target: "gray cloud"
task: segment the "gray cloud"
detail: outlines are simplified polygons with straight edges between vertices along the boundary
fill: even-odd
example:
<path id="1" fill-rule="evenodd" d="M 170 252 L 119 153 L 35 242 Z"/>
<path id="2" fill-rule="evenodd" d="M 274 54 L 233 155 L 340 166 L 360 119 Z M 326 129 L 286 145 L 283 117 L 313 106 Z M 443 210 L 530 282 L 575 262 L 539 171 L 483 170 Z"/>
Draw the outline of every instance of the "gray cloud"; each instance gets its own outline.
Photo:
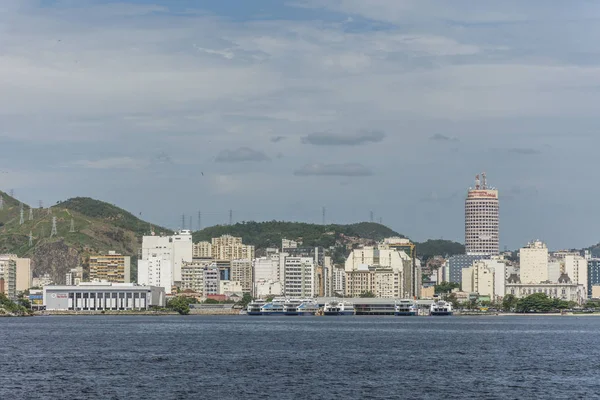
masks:
<path id="1" fill-rule="evenodd" d="M 283 136 L 275 136 L 270 139 L 271 142 L 276 143 L 277 143 L 285 139 L 287 139 Z"/>
<path id="2" fill-rule="evenodd" d="M 224 162 L 228 163 L 243 162 L 257 162 L 266 161 L 270 159 L 265 153 L 246 147 L 241 147 L 234 150 L 224 150 L 219 153 L 216 158 L 216 162 Z"/>
<path id="3" fill-rule="evenodd" d="M 536 155 L 542 153 L 539 150 L 531 148 L 509 148 L 511 149 L 506 149 L 507 152 L 515 154 L 526 155 Z"/>
<path id="4" fill-rule="evenodd" d="M 430 140 L 437 141 L 451 141 L 455 142 L 459 140 L 458 139 L 453 137 L 451 137 L 441 134 L 437 133 L 430 137 Z"/>
<path id="5" fill-rule="evenodd" d="M 313 164 L 308 164 L 299 169 L 294 172 L 294 175 L 299 176 L 344 176 L 348 177 L 359 176 L 369 176 L 374 174 L 369 168 L 357 163 L 333 164 L 327 164 L 315 163 Z"/>
<path id="6" fill-rule="evenodd" d="M 334 146 L 350 146 L 368 143 L 375 143 L 380 142 L 385 138 L 385 134 L 380 131 L 361 131 L 354 134 L 340 134 L 321 132 L 309 134 L 301 139 L 302 143 L 321 146 L 325 146 L 329 145 Z"/>

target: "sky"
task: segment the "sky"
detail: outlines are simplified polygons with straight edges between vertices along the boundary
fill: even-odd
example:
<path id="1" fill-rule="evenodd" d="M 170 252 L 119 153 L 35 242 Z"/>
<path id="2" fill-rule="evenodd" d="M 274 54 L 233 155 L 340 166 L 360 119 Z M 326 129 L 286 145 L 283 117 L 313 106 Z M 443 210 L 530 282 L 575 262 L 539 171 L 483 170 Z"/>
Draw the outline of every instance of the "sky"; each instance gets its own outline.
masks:
<path id="1" fill-rule="evenodd" d="M 534 239 L 545 240 L 552 249 L 583 247 L 600 242 L 596 159 L 600 141 L 600 48 L 600 1 L 533 1 L 329 0 L 140 0 L 102 1 L 80 0 L 1 0 L 0 7 L 0 187 L 25 203 L 50 205 L 74 196 L 88 196 L 116 204 L 151 222 L 171 228 L 181 227 L 181 215 L 193 216 L 193 228 L 198 229 L 198 211 L 202 211 L 202 226 L 227 223 L 231 209 L 234 221 L 288 220 L 321 223 L 323 206 L 327 223 L 350 223 L 374 219 L 417 241 L 439 238 L 464 241 L 464 198 L 477 173 L 486 171 L 489 183 L 500 190 L 501 248 L 515 249 Z"/>

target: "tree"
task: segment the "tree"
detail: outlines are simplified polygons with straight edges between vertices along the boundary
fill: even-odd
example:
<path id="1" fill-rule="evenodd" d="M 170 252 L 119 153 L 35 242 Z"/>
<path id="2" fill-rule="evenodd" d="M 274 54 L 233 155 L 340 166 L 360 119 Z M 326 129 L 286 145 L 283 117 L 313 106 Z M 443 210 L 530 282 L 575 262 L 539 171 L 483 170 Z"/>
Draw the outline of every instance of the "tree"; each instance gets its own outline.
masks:
<path id="1" fill-rule="evenodd" d="M 219 304 L 220 302 L 218 300 L 209 298 L 204 301 L 204 304 Z"/>
<path id="2" fill-rule="evenodd" d="M 274 300 L 273 299 L 276 297 L 272 295 L 270 295 L 266 297 L 266 302 L 270 302 Z"/>
<path id="3" fill-rule="evenodd" d="M 504 311 L 508 312 L 512 310 L 516 307 L 518 300 L 513 294 L 507 294 L 503 299 L 502 303 L 502 307 Z"/>
<path id="4" fill-rule="evenodd" d="M 434 287 L 435 293 L 438 294 L 450 293 L 453 289 L 458 288 L 461 286 L 457 283 L 444 281 Z"/>
<path id="5" fill-rule="evenodd" d="M 189 314 L 190 310 L 189 303 L 190 305 L 190 300 L 182 296 L 177 296 L 169 301 L 167 305 L 167 308 L 177 312 L 181 315 L 185 315 Z"/>
<path id="6" fill-rule="evenodd" d="M 360 294 L 361 299 L 362 298 L 375 298 L 376 296 L 373 292 L 367 291 Z"/>
<path id="7" fill-rule="evenodd" d="M 244 293 L 243 297 L 242 298 L 238 303 L 242 308 L 246 308 L 251 301 L 252 303 L 253 298 L 252 297 L 249 293 Z"/>
<path id="8" fill-rule="evenodd" d="M 445 301 L 450 302 L 452 305 L 453 309 L 458 309 L 460 306 L 457 297 L 455 293 L 450 293 L 449 295 L 445 296 Z"/>

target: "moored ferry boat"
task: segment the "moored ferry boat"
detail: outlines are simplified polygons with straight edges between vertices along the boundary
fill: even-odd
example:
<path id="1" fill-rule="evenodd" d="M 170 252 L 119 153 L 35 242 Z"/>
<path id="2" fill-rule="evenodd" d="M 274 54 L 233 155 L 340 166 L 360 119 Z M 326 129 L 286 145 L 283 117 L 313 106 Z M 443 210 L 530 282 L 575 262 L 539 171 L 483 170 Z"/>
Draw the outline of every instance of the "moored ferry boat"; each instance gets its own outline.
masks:
<path id="1" fill-rule="evenodd" d="M 283 315 L 285 314 L 284 307 L 284 302 L 274 300 L 263 305 L 260 310 L 261 310 L 261 315 L 265 316 L 270 315 Z"/>
<path id="2" fill-rule="evenodd" d="M 265 305 L 265 301 L 263 300 L 255 300 L 248 304 L 247 309 L 247 315 L 251 315 L 255 316 L 258 315 L 262 315 L 261 308 L 261 307 Z"/>
<path id="3" fill-rule="evenodd" d="M 311 316 L 316 315 L 320 308 L 318 304 L 313 301 L 307 301 L 300 304 L 297 308 L 297 315 L 302 316 Z"/>
<path id="4" fill-rule="evenodd" d="M 284 314 L 288 316 L 297 316 L 298 312 L 297 308 L 302 304 L 301 300 L 295 299 L 290 299 L 285 302 L 284 307 Z"/>
<path id="5" fill-rule="evenodd" d="M 438 300 L 431 304 L 430 309 L 430 315 L 433 316 L 449 316 L 453 315 L 452 307 L 451 303 L 442 300 Z"/>
<path id="6" fill-rule="evenodd" d="M 341 302 L 333 301 L 333 302 L 326 304 L 324 307 L 323 315 L 328 316 L 343 316 L 354 315 L 355 313 L 354 304 L 346 302 Z"/>
<path id="7" fill-rule="evenodd" d="M 395 316 L 414 316 L 418 315 L 418 308 L 416 302 L 413 300 L 408 299 L 396 301 L 395 308 Z"/>

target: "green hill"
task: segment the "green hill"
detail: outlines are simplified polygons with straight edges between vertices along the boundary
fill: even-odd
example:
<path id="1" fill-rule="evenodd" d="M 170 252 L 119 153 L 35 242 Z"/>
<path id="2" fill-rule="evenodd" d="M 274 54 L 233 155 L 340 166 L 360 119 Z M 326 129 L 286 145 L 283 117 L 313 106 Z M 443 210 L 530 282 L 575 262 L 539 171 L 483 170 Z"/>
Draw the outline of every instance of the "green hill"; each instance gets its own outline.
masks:
<path id="1" fill-rule="evenodd" d="M 447 240 L 439 240 L 428 240 L 421 243 L 417 243 L 417 256 L 425 261 L 430 258 L 437 255 L 446 256 L 450 256 L 465 253 L 465 246 L 460 243 Z"/>
<path id="2" fill-rule="evenodd" d="M 251 244 L 258 248 L 280 247 L 282 238 L 293 240 L 301 240 L 304 246 L 316 246 L 329 247 L 335 245 L 343 236 L 355 237 L 377 241 L 387 237 L 402 235 L 381 224 L 365 222 L 347 225 L 323 225 L 293 222 L 269 221 L 271 222 L 245 222 L 232 225 L 220 225 L 209 227 L 193 233 L 194 242 L 203 241 L 226 234 L 242 237 L 245 244 Z"/>
<path id="3" fill-rule="evenodd" d="M 150 233 L 151 225 L 139 219 L 130 213 L 113 205 L 88 198 L 74 198 L 45 209 L 32 209 L 0 191 L 3 199 L 3 208 L 0 212 L 0 253 L 14 253 L 18 255 L 32 258 L 34 277 L 48 273 L 56 283 L 64 283 L 66 271 L 82 264 L 86 266 L 90 254 L 112 250 L 132 256 L 132 279 L 136 277 L 137 256 L 141 243 L 141 235 Z M 51 235 L 53 218 L 56 218 L 57 235 Z M 156 231 L 170 233 L 167 229 L 156 227 Z M 21 206 L 23 210 L 24 222 L 20 223 Z M 33 239 L 31 246 L 29 240 L 30 233 Z M 71 232 L 71 223 L 74 228 Z"/>

